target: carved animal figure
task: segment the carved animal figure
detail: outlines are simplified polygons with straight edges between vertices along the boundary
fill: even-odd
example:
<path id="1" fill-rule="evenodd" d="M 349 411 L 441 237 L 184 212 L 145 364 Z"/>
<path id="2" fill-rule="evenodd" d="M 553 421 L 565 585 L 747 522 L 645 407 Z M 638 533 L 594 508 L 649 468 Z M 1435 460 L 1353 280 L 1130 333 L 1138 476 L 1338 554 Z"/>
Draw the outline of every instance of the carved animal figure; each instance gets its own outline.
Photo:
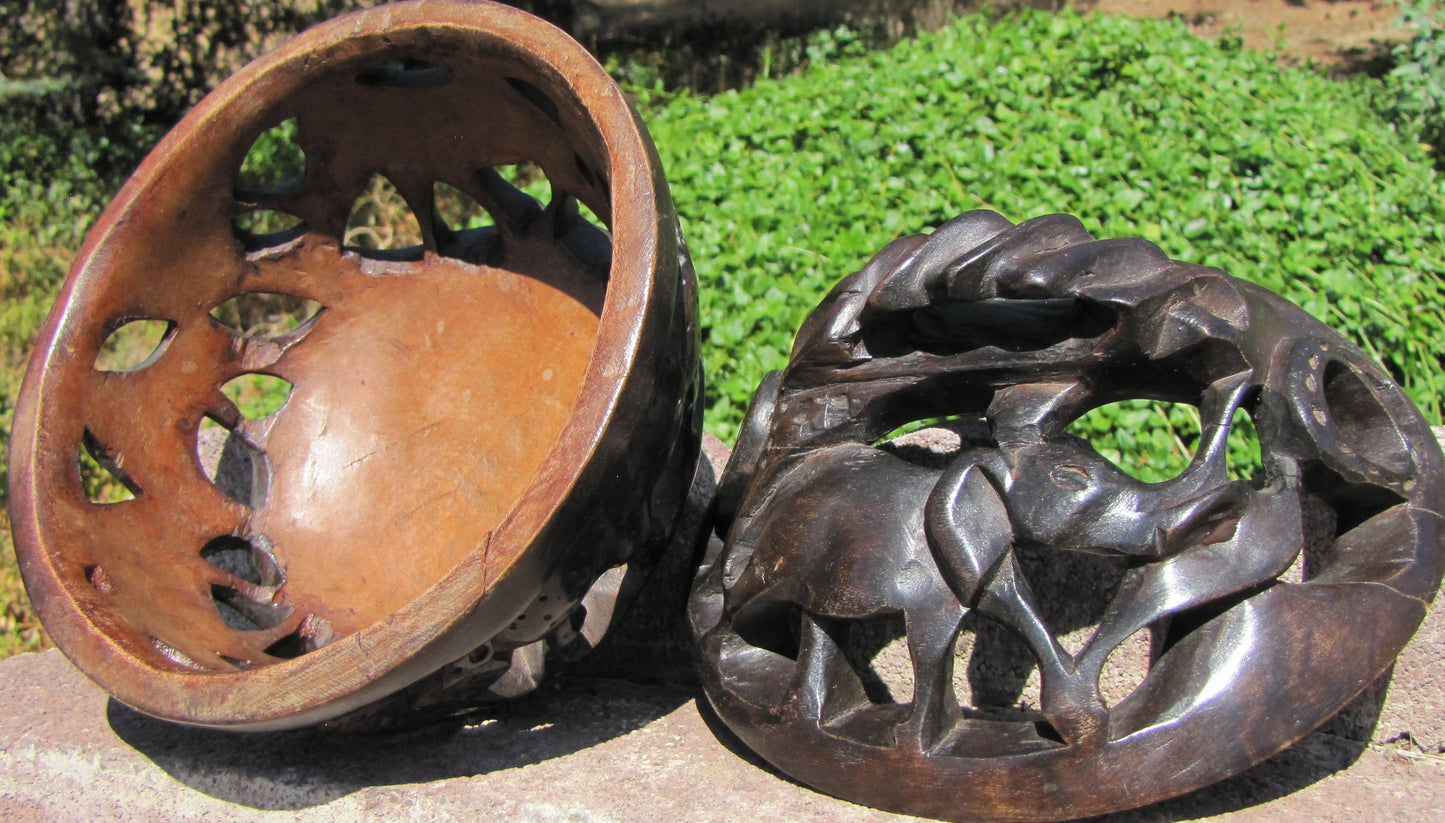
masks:
<path id="1" fill-rule="evenodd" d="M 1059 412 L 1079 388 L 1074 384 L 1020 386 L 1000 393 L 990 411 L 996 430 L 1020 435 L 1023 439 L 961 454 L 944 473 L 926 505 L 926 529 L 945 578 L 962 601 L 1020 634 L 1035 652 L 1040 666 L 1042 711 L 1070 744 L 1097 742 L 1107 733 L 1107 714 L 1097 684 L 1107 655 L 1132 633 L 1169 614 L 1237 592 L 1283 572 L 1303 546 L 1302 529 L 1293 478 L 1278 477 L 1263 491 L 1228 481 L 1225 454 L 1230 421 L 1249 383 L 1249 371 L 1219 381 L 1208 389 L 1202 402 L 1205 424 L 1200 447 L 1188 468 L 1172 481 L 1150 484 L 1133 479 L 1084 445 L 1057 436 Z M 1028 543 L 1057 549 L 1127 555 L 1155 561 L 1129 570 L 1090 642 L 1076 658 L 1064 651 L 1040 619 L 1012 548 Z"/>
<path id="2" fill-rule="evenodd" d="M 923 504 L 941 475 L 868 445 L 843 444 L 810 453 L 778 479 L 769 497 L 735 528 L 732 543 L 752 547 L 750 559 L 725 592 L 734 628 L 754 645 L 786 646 L 788 638 L 758 636 L 786 627 L 786 611 L 799 606 L 803 613 L 797 668 L 788 700 L 824 724 L 833 712 L 857 705 L 862 695 L 841 693 L 831 667 L 845 664 L 827 631 L 837 620 L 865 620 L 901 614 L 905 620 L 909 652 L 915 670 L 911 714 L 895 731 L 898 746 L 926 748 L 950 727 L 959 710 L 952 691 L 952 649 L 966 611 L 940 574 L 924 535 Z"/>

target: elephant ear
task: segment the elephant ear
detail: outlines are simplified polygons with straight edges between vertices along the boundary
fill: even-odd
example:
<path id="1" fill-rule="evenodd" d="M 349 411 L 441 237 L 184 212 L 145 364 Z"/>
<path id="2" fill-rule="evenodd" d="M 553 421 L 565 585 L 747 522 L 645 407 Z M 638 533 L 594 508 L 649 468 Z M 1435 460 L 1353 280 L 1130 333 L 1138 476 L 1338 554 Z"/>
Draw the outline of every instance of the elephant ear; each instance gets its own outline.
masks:
<path id="1" fill-rule="evenodd" d="M 963 605 L 971 604 L 988 575 L 1013 545 L 1014 533 L 1004 501 L 988 474 L 965 454 L 945 472 L 931 494 L 925 508 L 925 527 L 931 550 L 947 584 Z"/>

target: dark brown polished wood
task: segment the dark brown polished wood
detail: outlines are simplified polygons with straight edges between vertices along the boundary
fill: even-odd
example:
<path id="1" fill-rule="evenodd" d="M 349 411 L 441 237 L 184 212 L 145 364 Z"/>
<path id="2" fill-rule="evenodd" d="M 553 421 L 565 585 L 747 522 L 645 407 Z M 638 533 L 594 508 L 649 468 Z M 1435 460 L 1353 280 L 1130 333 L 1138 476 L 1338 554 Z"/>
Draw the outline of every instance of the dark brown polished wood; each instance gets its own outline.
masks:
<path id="1" fill-rule="evenodd" d="M 753 749 L 794 778 L 841 797 L 886 809 L 949 820 L 1063 820 L 1130 808 L 1184 793 L 1234 774 L 1280 750 L 1328 718 L 1389 666 L 1422 619 L 1442 577 L 1440 451 L 1428 426 L 1383 370 L 1343 338 L 1271 293 L 1212 269 L 1174 262 L 1140 239 L 1093 241 L 1076 219 L 1056 214 L 1016 225 L 991 212 L 971 212 L 927 235 L 899 239 L 833 290 L 803 325 L 786 371 L 771 373 L 756 394 L 718 494 L 726 546 L 705 560 L 689 606 L 706 692 L 721 718 Z M 1194 459 L 1177 478 L 1152 485 L 1134 480 L 1065 429 L 1090 409 L 1130 397 L 1190 404 L 1199 408 L 1202 429 Z M 1083 552 L 1117 575 L 1091 637 L 1070 652 L 1049 621 L 1058 604 L 1041 599 L 1029 576 Z M 960 703 L 952 670 L 961 632 L 970 633 L 974 657 L 1012 637 L 1039 677 L 1039 706 Z M 898 426 L 947 415 L 976 420 L 981 434 L 940 467 L 879 445 Z M 912 699 L 878 690 L 856 639 L 901 619 L 913 672 Z M 1147 672 L 1127 696 L 1106 698 L 1099 677 L 1110 654 L 1141 629 L 1153 638 Z M 1254 422 L 1263 458 L 1259 477 L 1231 480 L 1225 463 L 1229 431 L 1240 410 Z M 1048 589 L 1057 598 L 1081 597 L 1095 580 Z M 1303 553 L 1302 579 L 1279 579 Z"/>
<path id="2" fill-rule="evenodd" d="M 155 149 L 93 228 L 44 329 L 17 407 L 12 444 L 11 511 L 23 576 L 49 633 L 79 667 L 125 703 L 168 720 L 235 728 L 280 729 L 348 716 L 353 725 L 383 724 L 529 691 L 547 666 L 594 646 L 675 523 L 696 464 L 699 438 L 696 288 L 653 144 L 615 83 L 582 47 L 542 20 L 497 3 L 418 2 L 379 7 L 324 23 L 247 67 L 206 98 Z M 374 174 L 390 179 L 420 222 L 421 246 L 380 252 L 342 245 L 352 203 Z M 221 326 L 209 313 L 236 296 L 262 291 L 319 302 L 315 319 L 278 336 L 247 336 Z M 242 189 L 237 174 L 258 134 L 294 117 L 305 174 L 261 192 Z M 129 372 L 96 368 L 99 346 L 116 327 L 136 319 L 162 320 L 169 328 L 155 356 Z M 282 409 L 261 420 L 246 420 L 219 387 L 241 374 L 276 375 L 294 386 Z M 208 418 L 228 430 L 228 446 L 251 472 L 239 488 L 202 469 L 197 432 Z M 474 197 L 496 224 L 479 230 L 446 225 L 432 199 L 437 182 Z M 86 448 L 136 495 L 109 505 L 86 498 L 76 458 Z M 499 177 L 495 166 L 535 163 L 551 182 L 551 202 L 540 203 Z M 241 230 L 236 218 L 259 209 L 300 221 L 295 229 L 266 236 Z M 580 201 L 605 227 L 580 216 Z"/>

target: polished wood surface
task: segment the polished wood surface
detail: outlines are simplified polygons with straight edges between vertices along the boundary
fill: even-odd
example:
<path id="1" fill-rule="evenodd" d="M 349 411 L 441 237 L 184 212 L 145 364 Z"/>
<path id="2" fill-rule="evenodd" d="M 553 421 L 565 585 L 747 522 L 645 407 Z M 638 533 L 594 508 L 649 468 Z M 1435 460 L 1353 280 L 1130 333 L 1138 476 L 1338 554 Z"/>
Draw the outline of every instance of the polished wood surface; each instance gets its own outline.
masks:
<path id="1" fill-rule="evenodd" d="M 786 370 L 769 375 L 756 394 L 718 494 L 725 544 L 706 559 L 689 606 L 705 690 L 721 718 L 748 746 L 795 779 L 835 795 L 889 810 L 951 820 L 1066 820 L 1130 808 L 1182 794 L 1241 771 L 1305 736 L 1385 671 L 1419 624 L 1442 579 L 1441 452 L 1428 426 L 1387 374 L 1352 344 L 1275 295 L 1213 269 L 1174 262 L 1140 239 L 1094 241 L 1075 218 L 1055 214 L 1016 225 L 991 212 L 970 212 L 926 235 L 901 238 L 836 287 L 804 323 Z M 1128 398 L 1183 404 L 1197 408 L 1201 425 L 1191 462 L 1173 479 L 1147 484 L 1123 472 L 1069 428 L 1090 409 Z M 893 446 L 888 435 L 906 424 L 943 419 L 972 432 L 939 464 Z M 1111 657 L 1142 636 L 1147 660 L 1128 689 L 1105 691 L 1102 675 Z M 1258 433 L 1259 466 L 1230 466 L 1230 433 L 1247 419 Z M 886 682 L 878 657 L 889 639 L 905 642 L 912 687 Z M 1009 666 L 1033 674 L 1036 696 L 1024 698 L 1024 676 L 1008 680 Z"/>
<path id="2" fill-rule="evenodd" d="M 159 145 L 99 220 L 69 276 L 33 359 L 16 417 L 12 457 L 12 512 L 23 575 L 48 630 L 73 661 L 123 701 L 169 720 L 244 728 L 274 728 L 331 720 L 369 705 L 354 726 L 440 712 L 533 689 L 548 668 L 593 646 L 607 629 L 623 579 L 643 573 L 677 515 L 698 456 L 696 291 L 652 145 L 615 83 L 580 46 L 541 20 L 496 3 L 428 2 L 384 6 L 324 23 L 240 72 L 209 96 Z M 346 241 L 351 207 L 376 174 L 392 183 L 419 225 L 419 244 L 373 250 Z M 214 317 L 220 305 L 256 293 L 314 302 L 314 317 L 277 332 L 230 328 Z M 257 190 L 239 172 L 262 132 L 292 120 L 305 171 Z M 101 346 L 120 325 L 157 320 L 167 329 L 154 355 L 125 371 L 96 367 Z M 286 381 L 290 390 L 280 408 L 250 420 L 220 387 L 255 374 Z M 88 452 L 134 499 L 102 503 L 87 495 L 76 463 Z M 479 203 L 483 226 L 451 225 L 439 204 L 439 183 Z M 523 163 L 547 180 L 551 192 L 536 200 L 496 171 Z M 257 215 L 284 227 L 258 229 Z"/>

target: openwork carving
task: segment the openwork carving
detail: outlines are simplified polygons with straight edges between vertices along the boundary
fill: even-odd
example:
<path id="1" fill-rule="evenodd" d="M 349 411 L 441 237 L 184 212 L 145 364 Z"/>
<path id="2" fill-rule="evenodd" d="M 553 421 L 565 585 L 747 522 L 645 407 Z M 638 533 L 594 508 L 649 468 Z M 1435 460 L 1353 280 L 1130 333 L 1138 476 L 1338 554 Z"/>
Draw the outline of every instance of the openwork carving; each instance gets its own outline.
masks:
<path id="1" fill-rule="evenodd" d="M 357 722 L 386 723 L 530 691 L 550 664 L 590 650 L 607 628 L 625 582 L 646 570 L 679 514 L 698 452 L 696 291 L 651 143 L 608 74 L 565 34 L 518 10 L 483 2 L 397 3 L 319 26 L 233 77 L 192 112 L 154 152 L 96 225 L 43 334 L 15 419 L 11 481 L 17 543 L 28 587 L 52 636 L 82 669 L 127 703 L 167 719 L 244 728 L 273 728 L 329 720 L 370 705 Z M 386 227 L 360 213 L 384 195 L 403 218 Z"/>
<path id="2" fill-rule="evenodd" d="M 1141 805 L 1201 787 L 1266 758 L 1325 720 L 1386 668 L 1420 622 L 1441 578 L 1440 453 L 1428 428 L 1392 381 L 1356 348 L 1284 300 L 1216 270 L 1176 263 L 1142 239 L 1093 241 L 1075 218 L 1051 215 L 1015 226 L 992 212 L 972 212 L 927 235 L 901 238 L 837 286 L 802 326 L 787 371 L 770 374 L 756 394 L 718 495 L 726 547 L 706 560 L 690 604 L 707 694 L 721 716 L 746 743 L 788 774 L 833 794 L 892 810 L 947 819 L 1069 819 Z M 1135 480 L 1067 430 L 1088 410 L 1131 397 L 1193 405 L 1202 423 L 1193 458 L 1177 477 L 1157 484 Z M 944 460 L 921 459 L 885 439 L 900 425 L 946 417 L 965 436 Z M 1263 466 L 1254 476 L 1231 478 L 1229 433 L 1247 418 L 1257 431 Z M 1148 661 L 1127 688 L 1100 681 L 1113 656 L 1147 633 Z M 1036 672 L 1036 702 L 1020 705 L 1021 683 L 997 695 L 998 664 L 1013 649 Z M 905 643 L 912 687 L 888 684 L 869 658 L 890 639 Z M 1067 608 L 1102 585 L 1108 590 L 1088 618 L 1092 632 L 1066 646 Z M 1058 568 L 1092 570 L 1098 579 L 1058 581 Z"/>

